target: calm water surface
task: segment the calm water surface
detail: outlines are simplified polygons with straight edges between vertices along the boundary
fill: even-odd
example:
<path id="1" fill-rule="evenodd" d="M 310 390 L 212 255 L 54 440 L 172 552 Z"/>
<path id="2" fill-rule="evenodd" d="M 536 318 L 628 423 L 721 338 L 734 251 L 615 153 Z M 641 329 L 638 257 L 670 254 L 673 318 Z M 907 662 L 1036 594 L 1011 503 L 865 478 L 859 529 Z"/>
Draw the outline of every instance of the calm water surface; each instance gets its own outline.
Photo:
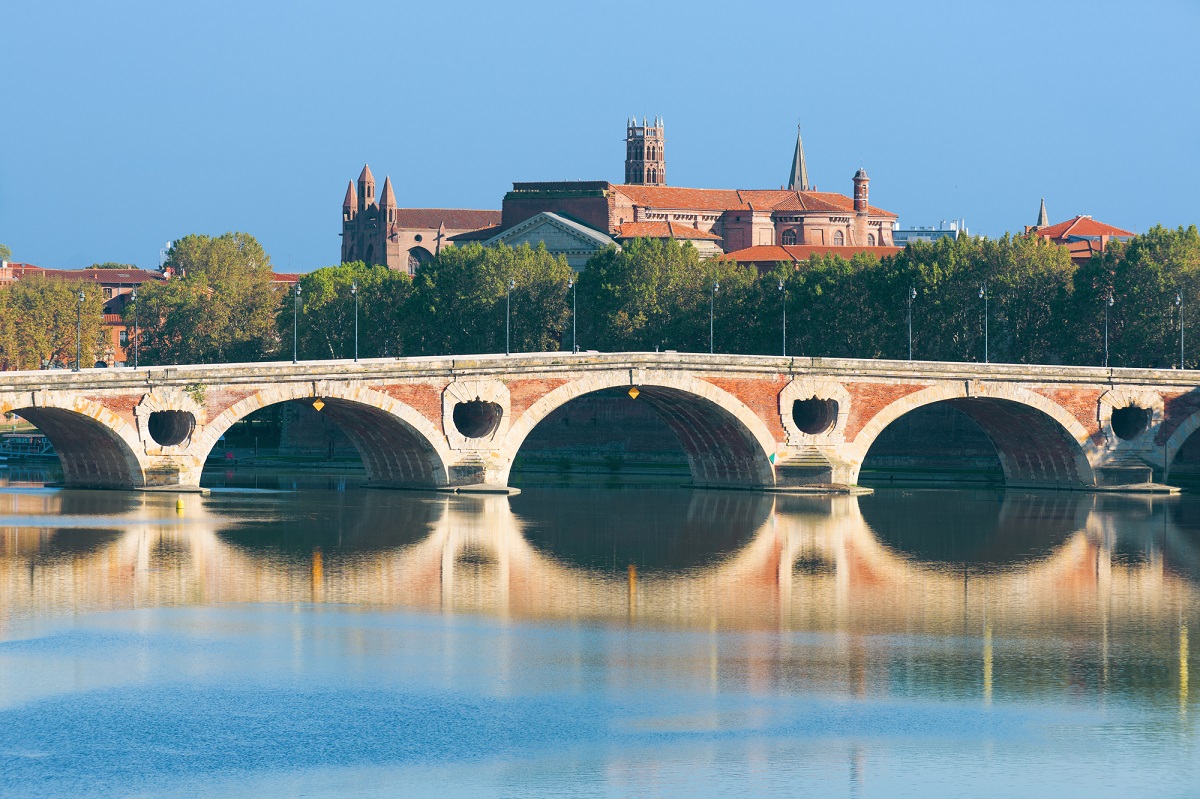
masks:
<path id="1" fill-rule="evenodd" d="M 356 489 L 355 478 L 296 479 L 261 475 L 222 480 L 208 497 L 93 493 L 10 484 L 0 490 L 0 793 L 6 796 L 399 796 L 1005 796 L 1200 796 L 1199 706 L 1187 680 L 1200 637 L 1200 500 L 956 490 L 886 490 L 869 497 L 808 498 L 650 487 L 530 486 L 518 497 L 465 497 Z"/>

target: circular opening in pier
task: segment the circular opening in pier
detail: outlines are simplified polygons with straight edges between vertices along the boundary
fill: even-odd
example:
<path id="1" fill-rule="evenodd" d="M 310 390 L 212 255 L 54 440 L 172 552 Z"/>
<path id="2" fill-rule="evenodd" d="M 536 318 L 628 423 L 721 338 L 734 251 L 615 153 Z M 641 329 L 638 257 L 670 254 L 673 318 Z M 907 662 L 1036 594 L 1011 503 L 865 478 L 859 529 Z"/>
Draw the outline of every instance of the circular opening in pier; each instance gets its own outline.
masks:
<path id="1" fill-rule="evenodd" d="M 155 442 L 162 446 L 175 446 L 188 439 L 195 427 L 195 419 L 191 412 L 171 410 L 166 411 L 158 411 L 151 413 L 148 422 L 149 433 Z"/>
<path id="2" fill-rule="evenodd" d="M 1138 436 L 1148 428 L 1151 418 L 1151 410 L 1136 406 L 1129 406 L 1114 409 L 1111 417 L 1112 429 L 1116 436 L 1123 440 L 1129 440 Z"/>
<path id="3" fill-rule="evenodd" d="M 458 431 L 463 435 L 469 438 L 481 438 L 492 434 L 499 426 L 503 413 L 502 407 L 497 404 L 476 399 L 468 402 L 461 402 L 456 404 L 453 410 L 453 421 Z"/>
<path id="4" fill-rule="evenodd" d="M 815 397 L 804 400 L 797 400 L 793 403 L 792 412 L 793 421 L 802 432 L 812 435 L 818 435 L 826 432 L 832 428 L 836 422 L 838 411 L 838 403 L 830 399 L 819 399 Z"/>

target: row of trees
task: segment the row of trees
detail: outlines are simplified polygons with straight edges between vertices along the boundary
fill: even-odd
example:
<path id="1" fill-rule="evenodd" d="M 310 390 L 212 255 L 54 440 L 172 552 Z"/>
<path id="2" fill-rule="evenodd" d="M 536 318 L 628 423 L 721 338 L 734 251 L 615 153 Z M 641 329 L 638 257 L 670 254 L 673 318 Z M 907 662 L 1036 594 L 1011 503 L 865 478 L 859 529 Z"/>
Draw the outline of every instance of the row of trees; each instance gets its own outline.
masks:
<path id="1" fill-rule="evenodd" d="M 291 356 L 293 325 L 301 359 L 353 358 L 355 352 L 355 304 L 358 300 L 359 357 L 504 352 L 507 340 L 512 352 L 571 349 L 575 330 L 580 348 L 607 351 L 653 350 L 708 351 L 711 318 L 714 350 L 725 353 L 774 354 L 782 351 L 782 322 L 786 304 L 788 355 L 902 359 L 908 355 L 908 318 L 911 310 L 913 356 L 925 360 L 982 361 L 985 347 L 985 299 L 988 359 L 999 362 L 1103 364 L 1105 316 L 1107 310 L 1110 362 L 1114 366 L 1169 366 L 1178 363 L 1179 324 L 1200 316 L 1200 235 L 1195 228 L 1155 229 L 1124 244 L 1116 242 L 1083 266 L 1075 266 L 1065 249 L 1032 237 L 972 238 L 913 244 L 892 258 L 817 256 L 799 271 L 785 264 L 766 272 L 723 260 L 701 260 L 694 248 L 671 241 L 642 240 L 598 253 L 578 275 L 543 248 L 448 248 L 418 268 L 414 277 L 358 262 L 328 267 L 301 277 L 299 298 L 272 280 L 270 259 L 256 240 L 245 233 L 186 237 L 174 242 L 166 264 L 176 277 L 140 288 L 141 359 L 146 364 L 250 361 Z M 6 368 L 73 362 L 77 286 L 33 278 L 0 292 L 0 355 Z M 100 351 L 100 298 L 89 286 L 84 334 L 85 364 Z M 1185 365 L 1200 366 L 1199 341 Z"/>

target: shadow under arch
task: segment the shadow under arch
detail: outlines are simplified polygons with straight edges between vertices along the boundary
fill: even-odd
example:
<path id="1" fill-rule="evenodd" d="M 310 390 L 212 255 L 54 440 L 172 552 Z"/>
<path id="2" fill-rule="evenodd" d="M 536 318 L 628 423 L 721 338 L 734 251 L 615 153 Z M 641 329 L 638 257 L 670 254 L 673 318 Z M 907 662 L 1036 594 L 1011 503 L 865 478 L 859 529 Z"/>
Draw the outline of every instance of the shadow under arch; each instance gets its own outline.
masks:
<path id="1" fill-rule="evenodd" d="M 952 408 L 964 414 L 980 428 L 994 447 L 1007 485 L 1046 488 L 1083 488 L 1095 485 L 1095 474 L 1085 451 L 1089 437 L 1082 425 L 1063 408 L 1045 397 L 1023 389 L 1011 388 L 993 394 L 978 386 L 970 396 L 964 384 L 926 389 L 891 403 L 872 418 L 857 435 L 853 443 L 860 468 L 876 440 L 890 424 L 915 410 L 937 404 Z"/>
<path id="2" fill-rule="evenodd" d="M 864 521 L 881 545 L 904 557 L 928 565 L 968 570 L 973 573 L 986 573 L 1026 565 L 1050 556 L 1087 525 L 1088 515 L 1094 505 L 1094 497 L 1083 493 L 1023 493 L 980 490 L 968 491 L 923 490 L 914 492 L 890 490 L 859 498 L 859 508 Z M 929 501 L 920 502 L 919 512 L 914 513 L 914 496 L 928 494 Z"/>
<path id="3" fill-rule="evenodd" d="M 412 408 L 382 393 L 359 388 L 345 388 L 332 385 L 306 383 L 288 385 L 261 391 L 234 404 L 208 423 L 190 449 L 203 464 L 219 439 L 234 423 L 265 407 L 284 402 L 322 400 L 321 412 L 343 431 L 360 454 L 370 485 L 406 488 L 433 488 L 447 485 L 450 481 L 447 463 L 449 459 L 440 435 L 429 421 Z"/>
<path id="4" fill-rule="evenodd" d="M 772 494 L 748 492 L 703 492 L 663 488 L 531 488 L 510 499 L 510 505 L 524 538 L 534 550 L 563 565 L 593 572 L 624 574 L 631 565 L 641 572 L 678 573 L 709 567 L 725 561 L 745 548 L 770 518 L 776 500 Z"/>
<path id="5" fill-rule="evenodd" d="M 534 428 L 559 408 L 578 398 L 614 388 L 636 388 L 638 393 L 631 401 L 644 403 L 654 410 L 674 435 L 687 458 L 693 485 L 700 487 L 764 488 L 776 485 L 771 457 L 775 451 L 774 439 L 760 418 L 733 395 L 705 381 L 672 373 L 641 373 L 632 382 L 628 371 L 598 374 L 558 387 L 536 402 L 512 423 L 502 446 L 502 452 L 510 465 Z"/>
<path id="6" fill-rule="evenodd" d="M 63 471 L 64 483 L 67 487 L 117 489 L 139 488 L 145 485 L 145 471 L 137 455 L 138 439 L 136 432 L 130 424 L 106 408 L 89 400 L 73 399 L 70 407 L 49 405 L 3 408 L 29 422 L 48 438 L 53 445 Z"/>

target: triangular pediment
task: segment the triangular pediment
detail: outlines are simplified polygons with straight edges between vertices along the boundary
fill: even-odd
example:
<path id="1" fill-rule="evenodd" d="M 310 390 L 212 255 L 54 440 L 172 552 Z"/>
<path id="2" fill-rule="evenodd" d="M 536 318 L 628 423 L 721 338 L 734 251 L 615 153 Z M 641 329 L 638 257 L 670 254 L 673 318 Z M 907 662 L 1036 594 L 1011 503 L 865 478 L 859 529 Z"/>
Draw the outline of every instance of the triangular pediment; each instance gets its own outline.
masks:
<path id="1" fill-rule="evenodd" d="M 498 234 L 485 242 L 485 246 L 495 246 L 502 243 L 513 248 L 525 244 L 536 247 L 540 243 L 544 243 L 551 252 L 566 253 L 570 252 L 591 253 L 616 243 L 611 237 L 584 225 L 551 212 L 542 212 Z"/>

